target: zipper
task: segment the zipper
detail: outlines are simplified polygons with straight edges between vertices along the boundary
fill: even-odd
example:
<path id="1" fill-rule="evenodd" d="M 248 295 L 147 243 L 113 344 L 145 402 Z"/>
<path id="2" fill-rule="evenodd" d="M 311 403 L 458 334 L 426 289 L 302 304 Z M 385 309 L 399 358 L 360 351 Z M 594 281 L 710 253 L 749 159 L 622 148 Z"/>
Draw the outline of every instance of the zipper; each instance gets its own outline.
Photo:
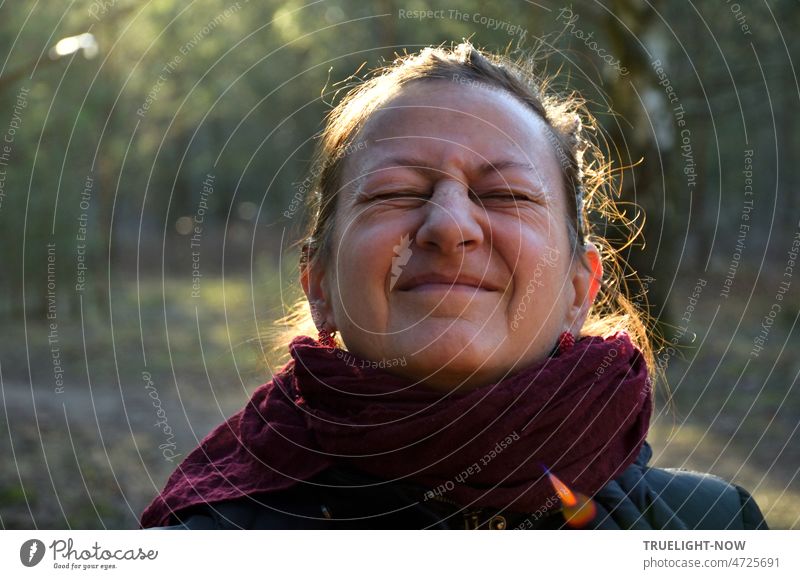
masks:
<path id="1" fill-rule="evenodd" d="M 449 499 L 437 495 L 428 500 L 434 500 L 446 503 L 455 506 L 462 507 L 459 504 Z"/>
<path id="2" fill-rule="evenodd" d="M 464 509 L 463 506 L 449 499 L 437 495 L 429 499 L 437 501 L 453 506 L 458 507 L 459 511 L 462 513 L 464 521 L 464 528 L 467 530 L 479 529 L 481 522 L 481 517 L 483 510 L 482 508 Z"/>
<path id="3" fill-rule="evenodd" d="M 473 509 L 471 510 L 465 510 L 463 513 L 465 524 L 465 530 L 474 530 L 480 528 L 480 516 L 482 513 L 482 509 Z"/>

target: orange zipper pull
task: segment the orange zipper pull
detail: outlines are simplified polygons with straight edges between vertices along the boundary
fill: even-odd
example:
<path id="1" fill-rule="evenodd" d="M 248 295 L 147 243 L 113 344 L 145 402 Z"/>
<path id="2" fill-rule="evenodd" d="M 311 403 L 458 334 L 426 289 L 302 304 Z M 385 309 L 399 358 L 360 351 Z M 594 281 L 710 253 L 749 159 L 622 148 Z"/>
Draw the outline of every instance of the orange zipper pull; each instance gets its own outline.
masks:
<path id="1" fill-rule="evenodd" d="M 596 504 L 592 499 L 580 493 L 575 493 L 562 481 L 542 465 L 552 485 L 562 504 L 563 515 L 568 525 L 574 528 L 580 528 L 584 527 L 594 519 L 597 512 Z"/>

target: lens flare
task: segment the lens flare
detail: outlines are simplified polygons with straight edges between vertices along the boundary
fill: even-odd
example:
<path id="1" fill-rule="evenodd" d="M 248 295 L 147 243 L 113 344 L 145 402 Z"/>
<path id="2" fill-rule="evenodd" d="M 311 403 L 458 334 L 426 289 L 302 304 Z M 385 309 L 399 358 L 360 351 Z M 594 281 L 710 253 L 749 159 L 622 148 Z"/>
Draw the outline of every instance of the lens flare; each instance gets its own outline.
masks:
<path id="1" fill-rule="evenodd" d="M 580 493 L 574 492 L 562 481 L 548 470 L 543 464 L 542 467 L 547 475 L 556 493 L 562 504 L 563 509 L 562 512 L 567 524 L 571 527 L 576 528 L 582 528 L 594 520 L 597 513 L 597 508 L 595 502 L 590 498 Z"/>

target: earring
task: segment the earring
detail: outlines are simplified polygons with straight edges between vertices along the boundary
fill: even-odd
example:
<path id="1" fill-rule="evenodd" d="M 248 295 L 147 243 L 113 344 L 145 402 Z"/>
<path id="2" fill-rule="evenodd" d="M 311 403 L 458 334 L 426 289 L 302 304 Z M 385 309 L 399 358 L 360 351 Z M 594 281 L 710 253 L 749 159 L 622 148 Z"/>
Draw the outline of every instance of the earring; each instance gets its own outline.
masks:
<path id="1" fill-rule="evenodd" d="M 324 325 L 318 332 L 318 342 L 323 346 L 329 348 L 335 348 L 336 344 L 334 338 L 335 331 L 330 333 Z"/>
<path id="2" fill-rule="evenodd" d="M 570 349 L 574 346 L 575 342 L 575 338 L 573 334 L 569 331 L 565 331 L 559 336 L 558 343 L 558 353 L 560 354 Z"/>

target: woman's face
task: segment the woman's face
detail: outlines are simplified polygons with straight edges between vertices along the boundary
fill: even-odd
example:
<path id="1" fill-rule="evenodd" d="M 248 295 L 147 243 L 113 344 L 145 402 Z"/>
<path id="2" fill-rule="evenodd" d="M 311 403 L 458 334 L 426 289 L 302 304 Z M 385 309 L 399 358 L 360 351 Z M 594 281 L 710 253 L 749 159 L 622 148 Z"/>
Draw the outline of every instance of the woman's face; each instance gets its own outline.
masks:
<path id="1" fill-rule="evenodd" d="M 338 330 L 349 352 L 382 365 L 389 371 L 444 389 L 471 388 L 494 382 L 547 356 L 564 330 L 579 333 L 602 273 L 596 248 L 581 249 L 588 259 L 589 269 L 579 263 L 569 244 L 564 184 L 559 162 L 543 121 L 512 96 L 499 90 L 441 81 L 411 83 L 372 115 L 346 158 L 336 211 L 333 249 L 330 261 L 302 274 L 303 285 L 313 309 L 328 328 Z"/>

